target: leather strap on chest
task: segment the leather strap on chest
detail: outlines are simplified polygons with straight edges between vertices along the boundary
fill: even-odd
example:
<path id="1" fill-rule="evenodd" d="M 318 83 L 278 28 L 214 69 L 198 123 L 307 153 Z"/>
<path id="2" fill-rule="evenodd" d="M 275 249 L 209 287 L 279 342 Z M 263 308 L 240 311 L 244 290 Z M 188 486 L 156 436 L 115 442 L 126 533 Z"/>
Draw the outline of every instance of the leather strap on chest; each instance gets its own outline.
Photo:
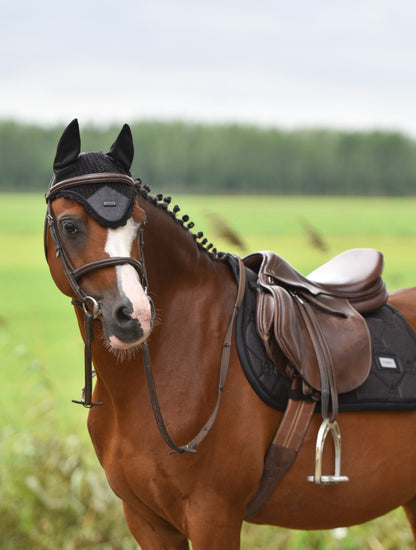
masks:
<path id="1" fill-rule="evenodd" d="M 207 422 L 197 435 L 189 442 L 182 446 L 178 446 L 173 440 L 169 434 L 166 427 L 161 410 L 154 379 L 153 372 L 149 350 L 146 341 L 142 345 L 143 355 L 146 379 L 150 398 L 155 419 L 163 439 L 168 445 L 172 449 L 171 453 L 176 452 L 180 454 L 185 452 L 192 453 L 196 453 L 195 447 L 201 443 L 211 429 L 216 419 L 228 371 L 231 351 L 233 331 L 236 317 L 244 296 L 246 276 L 245 268 L 241 260 L 238 257 L 239 273 L 239 277 L 237 295 L 230 321 L 226 333 L 223 345 L 220 367 L 217 402 Z"/>

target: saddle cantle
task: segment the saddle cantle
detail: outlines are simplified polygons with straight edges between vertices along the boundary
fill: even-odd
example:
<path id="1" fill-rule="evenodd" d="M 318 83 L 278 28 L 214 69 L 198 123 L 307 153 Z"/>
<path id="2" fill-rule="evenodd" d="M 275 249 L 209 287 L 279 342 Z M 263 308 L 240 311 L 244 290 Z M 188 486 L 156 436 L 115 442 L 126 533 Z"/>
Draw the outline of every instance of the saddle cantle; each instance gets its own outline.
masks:
<path id="1" fill-rule="evenodd" d="M 369 375 L 371 364 L 371 345 L 369 331 L 361 313 L 367 313 L 380 307 L 387 301 L 387 288 L 381 277 L 383 258 L 381 253 L 372 249 L 354 249 L 342 253 L 305 277 L 278 255 L 269 251 L 258 252 L 244 258 L 245 265 L 257 274 L 258 293 L 257 302 L 257 331 L 269 356 L 284 375 L 291 379 L 296 374 L 302 378 L 304 394 L 320 394 L 323 417 L 328 417 L 329 405 L 331 400 L 331 419 L 335 419 L 338 411 L 338 394 L 350 391 L 361 385 Z"/>
<path id="2" fill-rule="evenodd" d="M 384 265 L 384 257 L 380 251 L 368 248 L 357 248 L 342 252 L 309 274 L 306 278 L 313 284 L 326 289 L 332 294 L 339 297 L 345 297 L 359 313 L 370 313 L 382 307 L 386 302 L 388 294 L 385 283 L 381 277 Z"/>

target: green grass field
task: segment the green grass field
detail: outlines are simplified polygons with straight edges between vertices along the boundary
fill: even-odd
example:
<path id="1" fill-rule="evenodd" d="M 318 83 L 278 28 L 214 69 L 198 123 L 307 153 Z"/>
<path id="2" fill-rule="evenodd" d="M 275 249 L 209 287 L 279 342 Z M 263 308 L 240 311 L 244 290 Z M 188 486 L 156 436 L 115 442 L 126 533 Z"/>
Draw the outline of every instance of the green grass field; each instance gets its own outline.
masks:
<path id="1" fill-rule="evenodd" d="M 44 257 L 42 240 L 45 205 L 42 195 L 1 194 L 2 214 L 0 221 L 0 346 L 2 361 L 0 373 L 0 461 L 0 549 L 5 550 L 64 548 L 121 549 L 136 548 L 122 524 L 121 505 L 107 493 L 103 475 L 94 456 L 86 430 L 87 411 L 71 403 L 71 399 L 79 397 L 83 379 L 83 347 L 69 299 L 60 294 L 51 280 Z M 416 284 L 416 223 L 415 218 L 416 198 L 365 198 L 229 196 L 180 196 L 173 199 L 215 245 L 219 250 L 233 251 L 241 255 L 263 249 L 273 249 L 305 274 L 342 250 L 355 247 L 377 247 L 385 253 L 385 278 L 390 290 Z M 390 550 L 412 548 L 410 533 L 401 510 L 361 527 L 324 533 L 293 532 L 276 528 L 246 525 L 243 530 L 242 548 L 246 550 L 349 549 Z M 241 237 L 244 247 L 232 247 L 217 234 L 218 223 L 212 223 L 213 215 L 219 216 Z M 326 250 L 316 248 L 310 241 L 312 234 L 318 234 Z M 81 493 L 88 488 L 90 492 L 81 500 Z"/>

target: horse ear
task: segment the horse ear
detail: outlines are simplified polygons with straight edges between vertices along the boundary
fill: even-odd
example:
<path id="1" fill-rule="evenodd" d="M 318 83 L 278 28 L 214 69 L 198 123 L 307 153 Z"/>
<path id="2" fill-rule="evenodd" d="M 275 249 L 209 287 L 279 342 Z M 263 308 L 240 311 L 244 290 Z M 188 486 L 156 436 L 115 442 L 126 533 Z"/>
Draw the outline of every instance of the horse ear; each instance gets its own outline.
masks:
<path id="1" fill-rule="evenodd" d="M 80 145 L 81 147 L 78 120 L 74 119 L 65 129 L 58 143 L 57 150 L 54 162 L 53 167 L 55 173 L 75 161 L 80 153 Z"/>
<path id="2" fill-rule="evenodd" d="M 134 150 L 132 134 L 129 125 L 125 124 L 124 125 L 117 138 L 111 147 L 110 151 L 107 154 L 114 162 L 126 170 L 126 172 L 129 172 L 133 159 L 134 155 Z"/>

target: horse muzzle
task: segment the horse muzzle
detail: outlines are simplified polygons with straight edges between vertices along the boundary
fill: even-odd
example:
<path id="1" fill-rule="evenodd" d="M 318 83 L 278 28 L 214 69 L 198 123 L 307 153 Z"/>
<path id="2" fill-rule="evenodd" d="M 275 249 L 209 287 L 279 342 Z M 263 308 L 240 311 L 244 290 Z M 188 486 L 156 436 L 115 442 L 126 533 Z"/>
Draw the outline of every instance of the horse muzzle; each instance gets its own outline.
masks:
<path id="1" fill-rule="evenodd" d="M 152 300 L 146 296 L 146 301 L 138 311 L 127 297 L 112 304 L 105 300 L 100 305 L 104 334 L 110 346 L 115 349 L 122 349 L 127 350 L 138 346 L 148 338 L 152 330 L 154 320 L 155 312 Z"/>

